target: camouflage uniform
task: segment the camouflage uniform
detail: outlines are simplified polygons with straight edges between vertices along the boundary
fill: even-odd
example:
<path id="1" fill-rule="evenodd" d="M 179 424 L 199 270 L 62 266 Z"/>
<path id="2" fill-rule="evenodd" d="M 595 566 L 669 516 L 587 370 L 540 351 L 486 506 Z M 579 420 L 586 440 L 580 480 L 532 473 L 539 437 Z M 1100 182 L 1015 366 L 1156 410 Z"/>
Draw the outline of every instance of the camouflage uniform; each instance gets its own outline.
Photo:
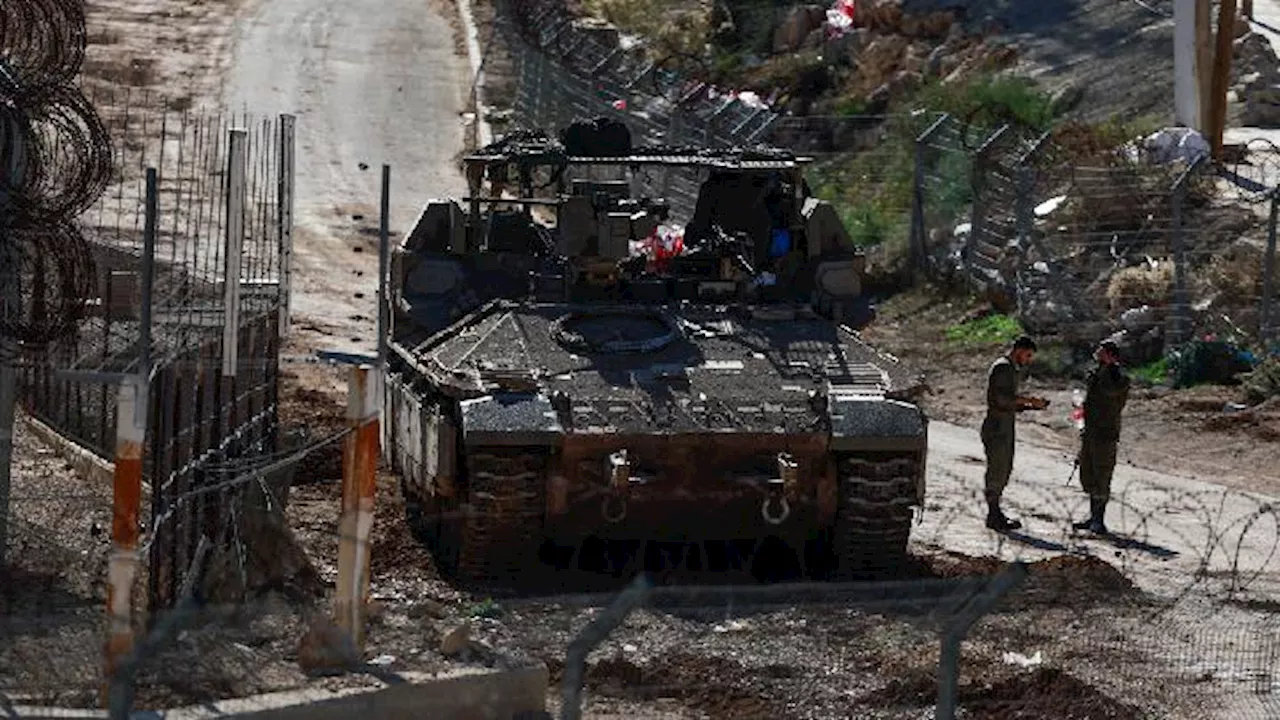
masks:
<path id="1" fill-rule="evenodd" d="M 988 503 L 996 506 L 1011 476 L 1015 444 L 1015 423 L 1019 385 L 1018 369 L 1008 356 L 997 359 L 991 366 L 988 377 L 987 400 L 987 414 L 980 430 L 986 456 L 985 490 Z"/>
<path id="2" fill-rule="evenodd" d="M 1109 499 L 1111 482 L 1117 455 L 1117 448 L 1121 427 L 1121 415 L 1128 398 L 1131 381 L 1118 365 L 1103 365 L 1095 369 L 1089 376 L 1084 404 L 1084 425 L 1079 456 L 1080 479 L 1083 488 L 1090 496 L 1093 516 L 1101 518 L 1101 510 Z"/>

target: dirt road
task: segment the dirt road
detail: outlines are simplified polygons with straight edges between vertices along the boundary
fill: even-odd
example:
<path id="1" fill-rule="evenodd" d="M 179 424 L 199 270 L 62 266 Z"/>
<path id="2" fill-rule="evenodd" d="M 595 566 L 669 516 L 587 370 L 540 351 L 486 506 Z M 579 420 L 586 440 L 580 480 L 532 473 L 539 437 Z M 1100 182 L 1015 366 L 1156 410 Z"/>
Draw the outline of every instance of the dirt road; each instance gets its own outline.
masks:
<path id="1" fill-rule="evenodd" d="M 252 0 L 236 21 L 233 58 L 223 99 L 234 109 L 260 113 L 288 112 L 297 114 L 297 186 L 293 310 L 300 341 L 307 346 L 369 351 L 374 347 L 378 212 L 381 164 L 392 165 L 391 230 L 394 237 L 409 227 L 427 198 L 461 194 L 463 186 L 453 158 L 463 145 L 464 121 L 461 115 L 467 79 L 466 62 L 456 51 L 455 32 L 443 8 L 418 0 L 355 3 L 328 0 Z"/>
<path id="2" fill-rule="evenodd" d="M 1071 531 L 1070 523 L 1087 515 L 1087 501 L 1073 472 L 1073 456 L 1024 441 L 1018 444 L 1013 478 L 1007 491 L 1007 511 L 1024 521 L 1022 530 L 1003 537 L 984 528 L 983 455 L 976 428 L 935 421 L 930 424 L 930 484 L 926 510 L 914 537 L 928 545 L 973 555 L 1032 561 L 1066 553 L 1095 555 L 1112 563 L 1144 588 L 1163 595 L 1216 594 L 1223 590 L 1212 578 L 1234 579 L 1260 595 L 1269 596 L 1278 588 L 1280 529 L 1270 497 L 1227 489 L 1211 483 L 1212 478 L 1181 476 L 1121 463 L 1116 470 L 1107 524 L 1117 537 L 1107 541 Z"/>

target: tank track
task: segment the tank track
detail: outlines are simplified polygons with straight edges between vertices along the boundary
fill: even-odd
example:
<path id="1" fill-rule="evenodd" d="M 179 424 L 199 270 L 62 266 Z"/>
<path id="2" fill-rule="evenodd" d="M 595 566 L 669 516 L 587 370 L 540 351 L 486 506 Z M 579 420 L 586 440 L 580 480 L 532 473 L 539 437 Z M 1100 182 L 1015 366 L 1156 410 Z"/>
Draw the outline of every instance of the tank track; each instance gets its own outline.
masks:
<path id="1" fill-rule="evenodd" d="M 872 460 L 856 457 L 845 457 L 838 461 L 840 502 L 832 540 L 838 575 L 845 577 L 857 573 L 893 571 L 903 567 L 908 559 L 907 548 L 914 513 L 911 506 L 917 501 L 914 480 L 917 460 L 913 457 L 887 458 L 883 460 Z"/>
<path id="2" fill-rule="evenodd" d="M 545 456 L 536 450 L 528 448 L 468 448 L 465 457 L 468 479 L 466 501 L 445 509 L 440 538 L 440 555 L 447 570 L 462 584 L 494 588 L 511 587 L 538 562 L 538 552 L 542 541 L 545 506 Z"/>

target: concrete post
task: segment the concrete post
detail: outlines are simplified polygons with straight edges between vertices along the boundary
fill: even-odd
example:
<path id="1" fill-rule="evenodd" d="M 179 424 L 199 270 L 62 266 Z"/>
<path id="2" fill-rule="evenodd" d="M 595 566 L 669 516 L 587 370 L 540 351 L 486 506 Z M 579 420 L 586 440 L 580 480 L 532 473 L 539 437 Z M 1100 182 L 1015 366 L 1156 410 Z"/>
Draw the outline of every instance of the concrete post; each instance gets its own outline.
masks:
<path id="1" fill-rule="evenodd" d="M 108 688 L 120 661 L 131 651 L 134 642 L 132 590 L 140 562 L 139 550 L 141 497 L 142 489 L 142 452 L 146 429 L 148 384 L 144 375 L 126 376 L 120 385 L 117 404 L 117 437 L 113 484 L 112 551 L 109 560 L 107 597 L 109 632 L 106 648 L 105 667 Z"/>
<path id="2" fill-rule="evenodd" d="M 1199 48 L 1198 15 L 1197 6 L 1203 0 L 1175 0 L 1174 5 L 1175 28 L 1174 33 L 1175 112 L 1178 123 L 1201 132 L 1205 129 L 1206 120 L 1203 116 L 1204 99 L 1202 95 L 1201 78 L 1208 69 L 1201 66 L 1203 58 Z"/>
<path id="3" fill-rule="evenodd" d="M 365 611 L 369 584 L 370 540 L 373 521 L 380 434 L 379 427 L 383 398 L 382 369 L 367 364 L 350 369 L 347 408 L 349 431 L 344 441 L 342 503 L 339 531 L 338 575 L 335 608 L 335 623 L 348 632 L 357 648 L 363 648 Z"/>
<path id="4" fill-rule="evenodd" d="M 293 224 L 295 185 L 295 115 L 283 114 L 279 118 L 279 159 L 277 183 L 278 222 L 277 231 L 280 298 L 278 332 L 282 337 L 289 335 L 291 311 L 291 270 L 293 246 Z"/>

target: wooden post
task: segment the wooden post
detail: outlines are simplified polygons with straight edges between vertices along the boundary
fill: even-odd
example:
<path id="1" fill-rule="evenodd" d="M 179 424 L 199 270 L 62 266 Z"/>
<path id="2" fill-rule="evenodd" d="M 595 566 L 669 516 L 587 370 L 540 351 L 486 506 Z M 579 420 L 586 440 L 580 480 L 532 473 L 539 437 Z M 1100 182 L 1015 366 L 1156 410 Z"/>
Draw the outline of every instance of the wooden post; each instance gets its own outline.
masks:
<path id="1" fill-rule="evenodd" d="M 1195 0 L 1195 59 L 1196 65 L 1195 78 L 1198 89 L 1200 113 L 1197 130 L 1203 134 L 1209 133 L 1212 104 L 1212 72 L 1214 59 L 1212 25 L 1211 0 Z"/>
<path id="2" fill-rule="evenodd" d="M 339 551 L 335 617 L 336 624 L 349 633 L 356 648 L 363 648 L 365 611 L 369 584 L 370 554 L 369 550 L 373 518 L 379 448 L 379 420 L 383 398 L 381 369 L 367 364 L 351 368 L 348 389 L 348 416 L 349 432 L 344 441 L 343 463 L 342 505 L 339 526 Z"/>
<path id="3" fill-rule="evenodd" d="M 1221 0 L 1219 12 L 1215 53 L 1213 71 L 1210 140 L 1213 158 L 1217 161 L 1221 159 L 1227 111 L 1226 102 L 1232 56 L 1237 5 L 1236 0 Z"/>
<path id="4" fill-rule="evenodd" d="M 109 559 L 107 601 L 109 629 L 105 660 L 106 682 L 104 689 L 108 688 L 119 663 L 130 652 L 134 643 L 132 590 L 140 562 L 139 552 L 141 495 L 142 489 L 142 454 L 147 414 L 147 379 L 142 376 L 128 376 L 121 382 L 117 403 L 117 438 L 113 485 L 112 551 Z"/>
<path id="5" fill-rule="evenodd" d="M 1254 16 L 1254 4 L 1253 0 L 1242 0 L 1241 13 L 1242 17 L 1249 20 L 1252 20 Z"/>

